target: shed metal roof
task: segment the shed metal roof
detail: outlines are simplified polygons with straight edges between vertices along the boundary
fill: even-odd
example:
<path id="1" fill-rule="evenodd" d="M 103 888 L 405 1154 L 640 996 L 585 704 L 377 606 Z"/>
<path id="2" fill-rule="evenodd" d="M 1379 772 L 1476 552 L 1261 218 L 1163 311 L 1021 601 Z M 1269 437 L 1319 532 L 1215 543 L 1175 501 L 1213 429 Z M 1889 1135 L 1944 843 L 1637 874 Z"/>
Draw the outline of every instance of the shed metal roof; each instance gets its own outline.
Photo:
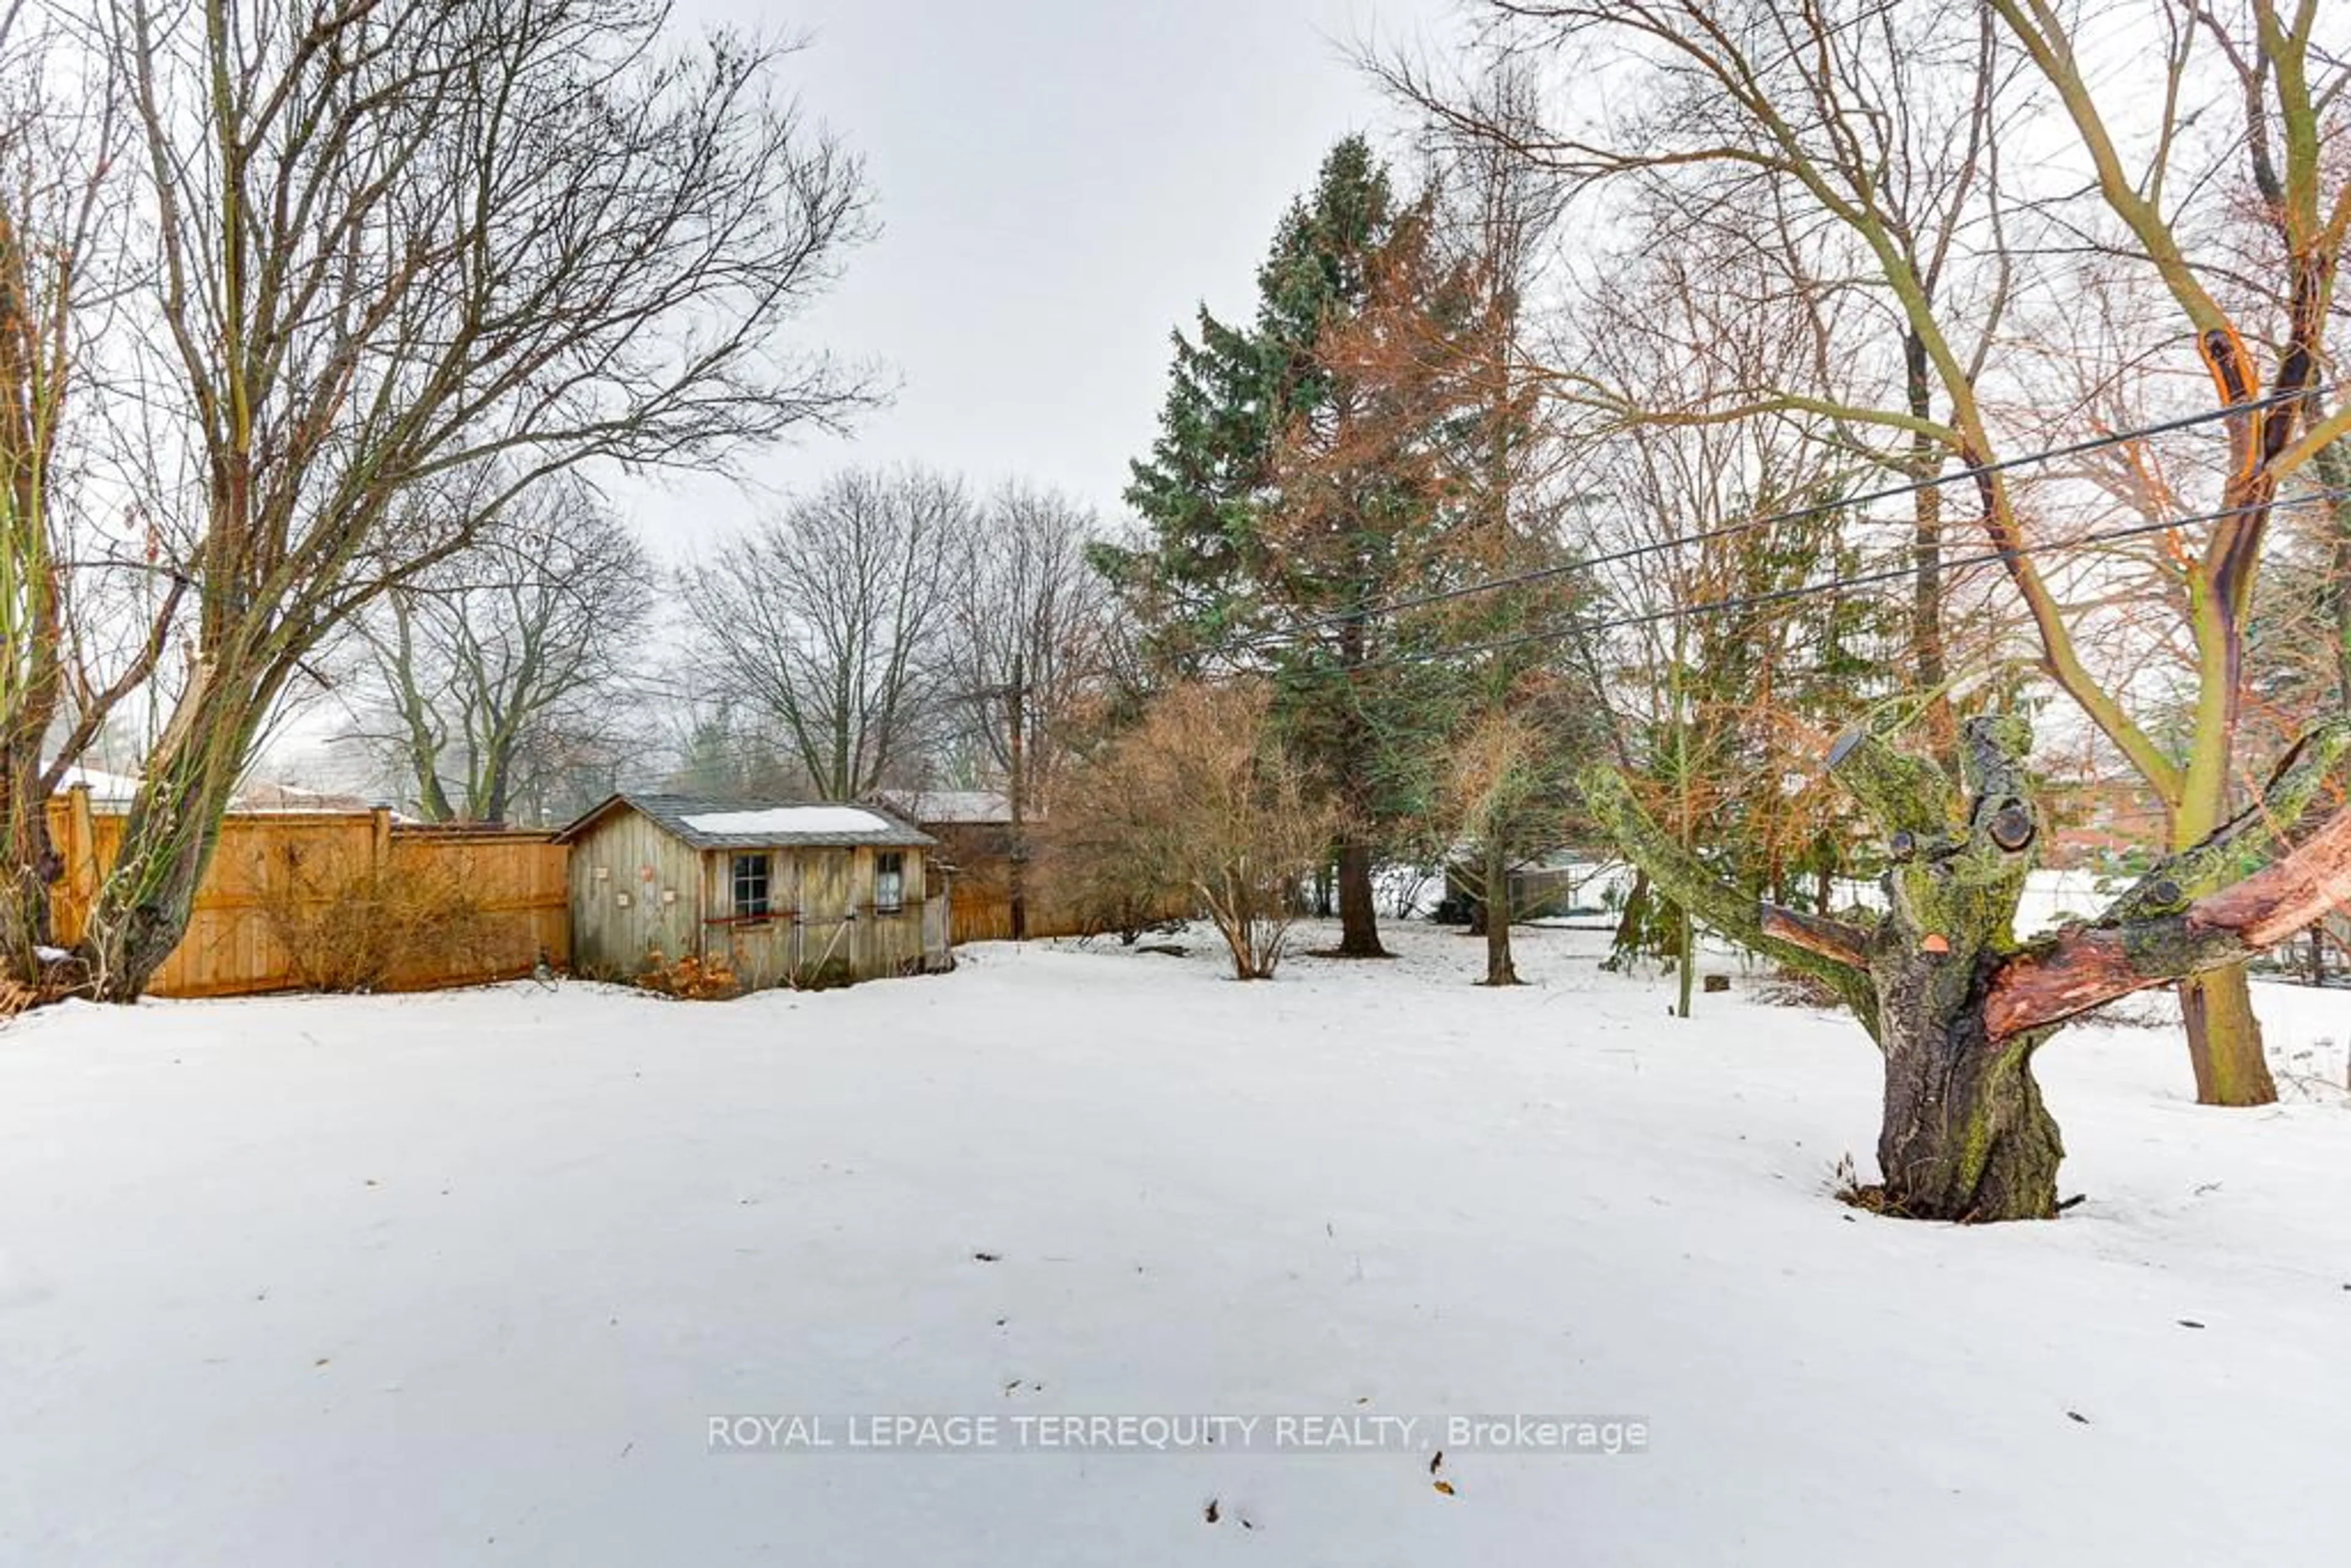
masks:
<path id="1" fill-rule="evenodd" d="M 616 809 L 633 809 L 689 846 L 705 850 L 785 847 L 928 847 L 937 841 L 878 807 L 781 801 L 747 801 L 677 794 L 622 791 L 607 799 L 561 831 L 557 838 L 569 842 Z M 852 820 L 858 815 L 872 820 L 872 827 L 857 827 Z M 795 817 L 807 826 L 794 826 Z"/>

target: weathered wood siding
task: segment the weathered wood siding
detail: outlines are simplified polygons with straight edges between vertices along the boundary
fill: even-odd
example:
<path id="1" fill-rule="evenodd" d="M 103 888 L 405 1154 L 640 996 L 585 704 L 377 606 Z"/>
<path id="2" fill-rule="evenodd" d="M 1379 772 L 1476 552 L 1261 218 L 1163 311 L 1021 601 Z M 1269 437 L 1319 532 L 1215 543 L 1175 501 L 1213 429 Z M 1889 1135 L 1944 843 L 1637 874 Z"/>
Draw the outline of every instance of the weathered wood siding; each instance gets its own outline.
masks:
<path id="1" fill-rule="evenodd" d="M 732 861 L 737 851 L 712 851 L 703 857 L 705 893 L 704 916 L 714 953 L 724 952 L 747 988 L 871 979 L 906 973 L 925 967 L 925 928 L 937 927 L 940 938 L 928 946 L 934 968 L 946 961 L 943 925 L 925 920 L 923 852 L 915 847 L 896 851 L 904 859 L 904 905 L 898 911 L 882 912 L 873 905 L 877 849 L 795 846 L 770 849 L 770 917 L 761 922 L 737 917 L 732 907 Z"/>
<path id="2" fill-rule="evenodd" d="M 701 856 L 636 810 L 622 808 L 589 827 L 571 845 L 569 866 L 573 965 L 580 974 L 633 977 L 659 957 L 672 961 L 685 956 L 706 957 L 702 920 Z"/>

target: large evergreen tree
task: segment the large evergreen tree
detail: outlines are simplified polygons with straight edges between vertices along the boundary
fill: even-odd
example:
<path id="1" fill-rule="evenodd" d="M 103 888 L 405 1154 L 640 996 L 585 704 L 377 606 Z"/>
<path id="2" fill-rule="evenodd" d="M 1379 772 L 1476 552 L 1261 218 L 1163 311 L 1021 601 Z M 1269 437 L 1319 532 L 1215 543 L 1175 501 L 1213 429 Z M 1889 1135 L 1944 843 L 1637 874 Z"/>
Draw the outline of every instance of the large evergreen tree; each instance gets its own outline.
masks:
<path id="1" fill-rule="evenodd" d="M 1281 696 L 1277 716 L 1343 807 L 1336 862 L 1343 955 L 1380 956 L 1372 879 L 1376 843 L 1386 827 L 1418 805 L 1416 738 L 1434 722 L 1427 699 L 1438 683 L 1376 665 L 1390 650 L 1381 605 L 1424 579 L 1442 523 L 1447 445 L 1437 428 L 1458 414 L 1443 375 L 1415 356 L 1369 353 L 1361 325 L 1380 316 L 1430 322 L 1464 305 L 1430 256 L 1430 202 L 1398 204 L 1387 172 L 1362 138 L 1347 138 L 1326 156 L 1315 188 L 1285 214 L 1259 277 L 1255 321 L 1237 328 L 1201 311 L 1196 341 L 1178 334 L 1161 434 L 1126 495 L 1151 529 L 1144 548 L 1102 558 L 1146 625 L 1148 647 L 1164 669 L 1194 674 L 1222 664 L 1272 672 Z M 1420 343 L 1443 340 L 1441 328 L 1380 335 Z"/>

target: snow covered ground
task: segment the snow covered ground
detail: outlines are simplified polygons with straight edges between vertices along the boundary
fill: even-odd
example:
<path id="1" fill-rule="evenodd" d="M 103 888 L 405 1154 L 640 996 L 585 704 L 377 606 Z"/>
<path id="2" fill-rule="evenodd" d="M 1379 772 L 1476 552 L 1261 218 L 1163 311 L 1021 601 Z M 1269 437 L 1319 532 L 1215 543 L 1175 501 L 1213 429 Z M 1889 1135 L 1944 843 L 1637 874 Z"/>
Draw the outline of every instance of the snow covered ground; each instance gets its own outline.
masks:
<path id="1" fill-rule="evenodd" d="M 1593 935 L 1529 934 L 1520 992 L 1474 989 L 1479 942 L 1419 925 L 1389 965 L 1293 959 L 1270 986 L 1221 980 L 1214 955 L 985 946 L 951 977 L 696 1006 L 566 984 L 391 999 L 292 999 L 55 1009 L 0 1030 L 0 1558 L 7 1564 L 839 1563 L 1863 1563 L 2338 1562 L 2351 1530 L 2351 1113 L 2341 1092 L 2351 996 L 2261 987 L 2260 1003 L 2299 1103 L 2251 1114 L 2194 1107 L 2176 1030 L 2070 1030 L 2042 1057 L 2081 1205 L 2057 1224 L 1963 1229 L 1879 1220 L 1828 1197 L 1840 1155 L 1868 1164 L 1877 1086 L 1871 1048 L 1842 1019 L 1710 995 L 1687 1024 L 1665 1017 L 1671 980 L 1602 974 Z M 854 1415 L 996 1416 L 987 1450 L 712 1452 L 712 1416 L 820 1415 L 841 1441 Z M 1263 1416 L 1252 1443 L 1175 1452 L 1023 1448 L 1014 1417 L 1123 1414 Z M 1470 1414 L 1621 1416 L 1646 1424 L 1646 1450 L 1604 1456 L 1447 1446 L 1434 1423 Z M 1304 1452 L 1267 1442 L 1275 1415 L 1416 1417 L 1359 1451 Z"/>

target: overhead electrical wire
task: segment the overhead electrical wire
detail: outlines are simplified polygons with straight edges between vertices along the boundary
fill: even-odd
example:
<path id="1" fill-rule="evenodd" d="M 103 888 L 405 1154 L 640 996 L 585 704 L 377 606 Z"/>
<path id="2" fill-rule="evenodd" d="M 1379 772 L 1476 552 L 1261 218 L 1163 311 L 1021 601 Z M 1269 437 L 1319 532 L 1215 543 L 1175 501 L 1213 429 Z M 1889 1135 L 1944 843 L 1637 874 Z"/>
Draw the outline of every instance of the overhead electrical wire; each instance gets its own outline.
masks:
<path id="1" fill-rule="evenodd" d="M 1400 651 L 1347 666 L 1353 671 L 1493 651 L 1573 635 L 1586 635 L 1708 614 L 1731 612 L 1855 588 L 1878 585 L 1912 577 L 1918 569 L 1915 562 L 1905 566 L 1851 575 L 1602 620 L 1573 619 L 1542 628 L 1490 639 Z M 2305 495 L 2093 532 L 2074 538 L 2025 544 L 1947 559 L 1941 564 L 1948 570 L 2005 562 L 2016 557 L 2062 553 L 2255 513 L 2351 498 L 2351 486 Z"/>
<path id="2" fill-rule="evenodd" d="M 1309 632 L 1559 578 L 1826 514 L 1906 497 L 1946 486 L 2123 445 L 2154 436 L 2191 429 L 2314 396 L 2321 390 L 2313 387 L 2095 436 L 1850 496 L 1751 516 L 1711 528 L 1624 547 L 1525 571 L 1383 601 L 1357 611 L 1340 612 L 1309 619 L 1287 628 L 1226 638 L 1198 652 L 1196 657 L 1209 659 L 1253 649 L 1258 643 L 1292 643 Z M 1861 518 L 1867 525 L 1907 526 L 1908 519 Z M 2204 519 L 2184 518 L 2163 527 L 2184 526 Z"/>

